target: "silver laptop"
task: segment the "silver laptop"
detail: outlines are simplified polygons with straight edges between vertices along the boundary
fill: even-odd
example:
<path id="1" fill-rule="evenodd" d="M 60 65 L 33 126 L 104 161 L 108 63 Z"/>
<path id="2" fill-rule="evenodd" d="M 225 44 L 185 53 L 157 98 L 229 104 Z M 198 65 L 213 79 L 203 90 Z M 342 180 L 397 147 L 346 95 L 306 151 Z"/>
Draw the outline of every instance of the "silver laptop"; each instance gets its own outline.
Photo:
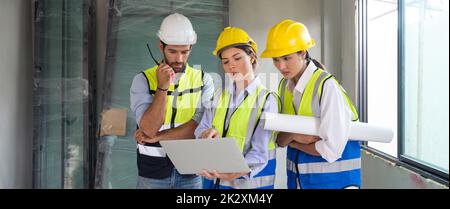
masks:
<path id="1" fill-rule="evenodd" d="M 173 163 L 180 174 L 199 174 L 204 169 L 208 171 L 216 170 L 220 173 L 251 172 L 234 138 L 219 138 L 217 139 L 199 139 L 177 140 L 160 141 L 160 143 L 170 159 Z"/>

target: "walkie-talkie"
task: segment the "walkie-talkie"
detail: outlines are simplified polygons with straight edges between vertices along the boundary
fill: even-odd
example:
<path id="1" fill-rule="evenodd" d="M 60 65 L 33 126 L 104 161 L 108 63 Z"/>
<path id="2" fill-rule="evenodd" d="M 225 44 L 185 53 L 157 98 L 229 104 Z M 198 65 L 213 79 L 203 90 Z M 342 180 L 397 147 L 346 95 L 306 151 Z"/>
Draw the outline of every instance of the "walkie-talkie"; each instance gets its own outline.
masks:
<path id="1" fill-rule="evenodd" d="M 158 66 L 160 65 L 153 55 L 149 45 L 147 42 L 147 47 L 151 57 L 157 66 Z M 172 73 L 170 75 L 171 82 L 172 82 L 175 76 L 175 74 L 172 70 Z"/>

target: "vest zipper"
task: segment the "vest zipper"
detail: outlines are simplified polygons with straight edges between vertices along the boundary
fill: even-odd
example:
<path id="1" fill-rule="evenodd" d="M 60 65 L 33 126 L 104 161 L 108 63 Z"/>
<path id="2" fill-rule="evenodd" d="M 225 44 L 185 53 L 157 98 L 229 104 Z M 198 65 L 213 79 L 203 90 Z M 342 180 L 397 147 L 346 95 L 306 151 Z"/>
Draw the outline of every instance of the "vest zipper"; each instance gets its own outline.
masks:
<path id="1" fill-rule="evenodd" d="M 175 128 L 175 122 L 177 110 L 176 106 L 177 102 L 178 92 L 178 88 L 179 84 L 176 84 L 173 92 L 174 93 L 173 95 L 172 112 L 170 125 L 171 129 Z"/>

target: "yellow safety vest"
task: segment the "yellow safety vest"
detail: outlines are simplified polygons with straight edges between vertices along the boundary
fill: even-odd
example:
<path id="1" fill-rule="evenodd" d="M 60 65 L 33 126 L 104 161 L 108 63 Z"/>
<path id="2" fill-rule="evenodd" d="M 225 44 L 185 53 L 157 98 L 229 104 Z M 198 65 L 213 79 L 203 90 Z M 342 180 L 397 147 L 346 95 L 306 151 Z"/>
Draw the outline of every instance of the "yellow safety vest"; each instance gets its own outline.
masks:
<path id="1" fill-rule="evenodd" d="M 333 75 L 321 69 L 317 69 L 313 74 L 310 80 L 307 84 L 301 99 L 300 105 L 298 113 L 295 112 L 293 101 L 293 94 L 287 88 L 287 81 L 284 77 L 281 81 L 279 87 L 279 94 L 281 98 L 283 104 L 282 109 L 282 113 L 288 114 L 295 115 L 311 116 L 320 117 L 320 107 L 324 82 L 329 79 L 333 79 L 336 83 L 337 82 L 341 90 L 345 97 L 347 102 L 353 113 L 353 121 L 358 121 L 358 114 L 351 100 L 348 96 L 346 92 Z"/>
<path id="2" fill-rule="evenodd" d="M 267 91 L 264 86 L 259 85 L 254 93 L 247 95 L 243 102 L 238 106 L 229 118 L 228 128 L 224 126 L 229 109 L 230 100 L 232 95 L 226 90 L 216 93 L 214 97 L 214 115 L 212 124 L 217 130 L 220 136 L 225 137 L 231 137 L 235 138 L 240 149 L 244 155 L 248 152 L 251 147 L 251 139 L 260 119 L 264 105 L 269 95 L 275 93 Z M 275 176 L 276 159 L 275 144 L 274 140 L 276 132 L 272 132 L 272 135 L 268 144 L 268 151 L 269 155 L 268 162 L 264 169 L 260 172 L 252 179 L 246 180 L 242 178 L 235 179 L 231 181 L 220 181 L 220 188 L 252 189 L 257 188 L 273 188 Z M 212 184 L 211 180 L 205 179 L 204 184 Z M 279 97 L 275 94 L 277 98 Z"/>
<path id="3" fill-rule="evenodd" d="M 171 84 L 167 93 L 166 108 L 165 117 L 163 127 L 159 130 L 174 128 L 191 120 L 195 114 L 196 108 L 200 105 L 203 86 L 203 72 L 187 65 L 184 74 L 181 76 L 177 85 Z M 146 145 L 137 144 L 137 160 L 139 176 L 150 178 L 165 178 L 170 175 L 174 166 L 161 147 L 159 143 L 144 144 Z M 156 70 L 158 66 L 155 66 L 142 72 L 147 80 L 149 85 L 149 93 L 154 96 L 158 85 Z"/>
<path id="4" fill-rule="evenodd" d="M 297 179 L 301 188 L 308 189 L 334 189 L 343 188 L 352 185 L 360 187 L 361 183 L 360 172 L 360 149 L 359 142 L 355 141 L 348 141 L 340 159 L 333 163 L 329 163 L 321 157 L 313 156 L 296 149 L 289 147 L 287 149 L 287 177 L 288 188 L 293 189 L 297 188 Z M 358 115 L 356 109 L 344 89 L 332 75 L 321 69 L 317 69 L 313 74 L 311 78 L 308 82 L 303 93 L 299 106 L 298 113 L 294 110 L 293 95 L 287 88 L 287 79 L 282 79 L 279 86 L 279 93 L 283 104 L 282 108 L 282 112 L 286 114 L 307 116 L 320 118 L 320 107 L 324 83 L 329 79 L 333 79 L 333 82 L 337 82 L 353 114 L 353 121 L 358 121 Z"/>
<path id="5" fill-rule="evenodd" d="M 238 145 L 243 153 L 246 154 L 245 144 L 250 142 L 250 138 L 251 138 L 259 120 L 263 109 L 264 104 L 267 98 L 272 93 L 268 91 L 262 85 L 257 88 L 255 93 L 248 95 L 230 117 L 229 126 L 226 131 L 225 123 L 226 117 L 229 110 L 229 104 L 231 99 L 231 95 L 228 91 L 224 90 L 220 94 L 216 94 L 214 98 L 218 98 L 218 102 L 215 107 L 214 111 L 215 111 L 212 123 L 222 137 L 232 137 L 236 139 Z M 268 149 L 270 150 L 275 148 L 275 144 L 273 140 L 270 141 Z"/>
<path id="6" fill-rule="evenodd" d="M 193 68 L 187 65 L 184 74 L 180 79 L 178 85 L 171 84 L 168 91 L 167 95 L 168 95 L 166 102 L 166 111 L 164 123 L 164 129 L 174 128 L 182 124 L 187 122 L 192 119 L 198 106 L 201 99 L 202 90 L 203 86 L 203 71 Z M 148 69 L 143 72 L 148 81 L 149 85 L 150 94 L 155 95 L 158 86 L 158 82 L 156 72 L 157 66 Z"/>

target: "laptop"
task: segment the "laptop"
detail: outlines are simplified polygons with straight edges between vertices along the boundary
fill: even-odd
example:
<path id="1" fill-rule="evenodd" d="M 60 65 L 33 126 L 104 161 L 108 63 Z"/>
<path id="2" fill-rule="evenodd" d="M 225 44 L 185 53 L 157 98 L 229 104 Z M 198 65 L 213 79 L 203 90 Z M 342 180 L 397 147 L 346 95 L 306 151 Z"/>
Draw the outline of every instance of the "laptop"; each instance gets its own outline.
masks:
<path id="1" fill-rule="evenodd" d="M 217 138 L 215 139 L 197 139 L 175 140 L 160 141 L 161 145 L 170 159 L 173 163 L 180 174 L 200 174 L 204 169 L 211 172 L 215 170 L 219 173 L 235 173 L 250 172 L 250 169 L 245 160 L 234 138 Z"/>

